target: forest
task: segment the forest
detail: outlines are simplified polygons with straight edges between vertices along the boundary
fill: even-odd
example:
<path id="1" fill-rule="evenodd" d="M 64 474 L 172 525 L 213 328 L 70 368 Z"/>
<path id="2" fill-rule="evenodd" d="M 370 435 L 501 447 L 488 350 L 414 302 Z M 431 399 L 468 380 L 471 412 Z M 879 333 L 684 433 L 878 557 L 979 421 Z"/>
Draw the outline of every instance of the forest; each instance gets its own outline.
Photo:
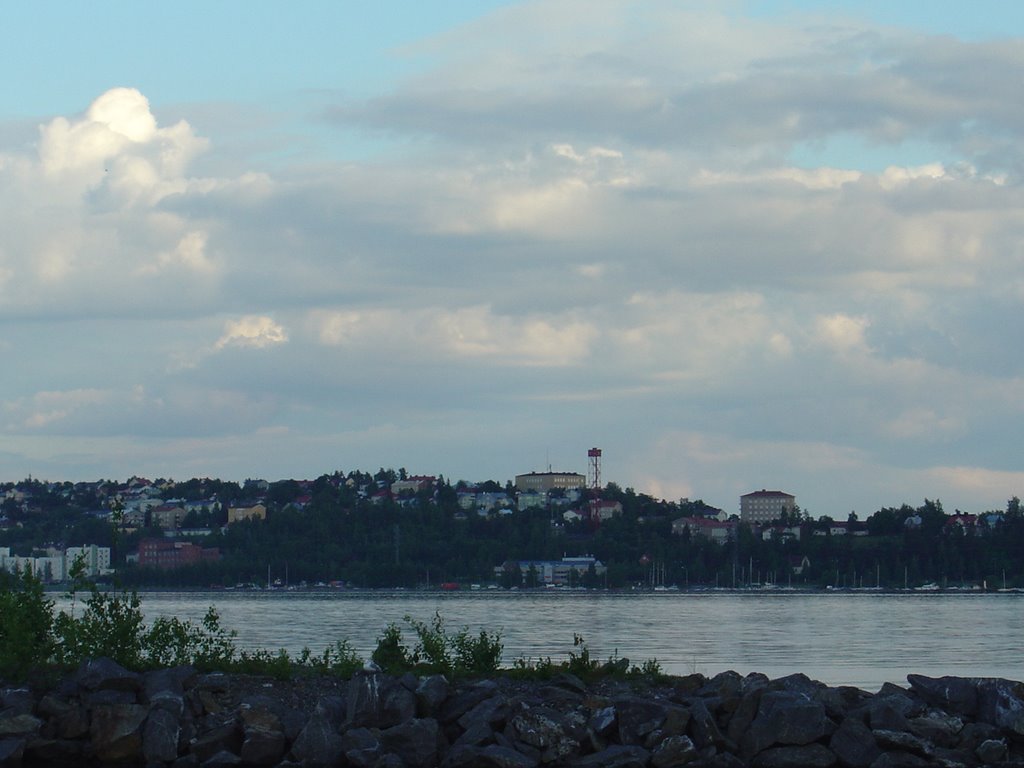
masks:
<path id="1" fill-rule="evenodd" d="M 313 481 L 287 480 L 266 484 L 259 497 L 268 509 L 266 520 L 246 520 L 226 525 L 226 507 L 252 497 L 253 487 L 207 479 L 167 484 L 167 495 L 183 499 L 218 499 L 206 512 L 190 512 L 182 529 L 208 528 L 212 533 L 192 541 L 221 551 L 221 560 L 165 571 L 125 563 L 143 538 L 164 536 L 153 526 L 123 530 L 95 512 L 111 505 L 118 485 L 91 485 L 84 490 L 43 483 L 31 489 L 31 506 L 4 501 L 0 545 L 25 555 L 49 546 L 92 544 L 112 547 L 118 582 L 133 587 L 224 587 L 280 581 L 289 585 L 340 583 L 353 588 L 423 588 L 455 583 L 525 588 L 535 586 L 510 562 L 593 555 L 608 568 L 600 577 L 585 571 L 572 580 L 575 586 L 593 588 L 735 588 L 766 585 L 813 589 L 910 588 L 928 584 L 944 588 L 1019 588 L 1024 586 L 1024 517 L 1017 497 L 972 526 L 955 525 L 938 500 L 881 509 L 862 521 L 851 513 L 845 535 L 830 535 L 831 518 L 810 519 L 797 509 L 777 521 L 800 535 L 775 536 L 739 522 L 730 541 L 720 543 L 672 530 L 673 520 L 709 510 L 701 501 L 670 502 L 609 483 L 599 493 L 603 500 L 621 502 L 622 513 L 605 521 L 565 521 L 565 510 L 585 507 L 592 490 L 574 504 L 556 503 L 526 510 L 500 509 L 484 513 L 460 508 L 458 497 L 469 485 L 438 478 L 433 488 L 404 499 L 373 498 L 375 491 L 406 473 L 383 469 L 376 473 L 327 474 Z M 498 493 L 512 489 L 491 481 L 481 487 Z"/>

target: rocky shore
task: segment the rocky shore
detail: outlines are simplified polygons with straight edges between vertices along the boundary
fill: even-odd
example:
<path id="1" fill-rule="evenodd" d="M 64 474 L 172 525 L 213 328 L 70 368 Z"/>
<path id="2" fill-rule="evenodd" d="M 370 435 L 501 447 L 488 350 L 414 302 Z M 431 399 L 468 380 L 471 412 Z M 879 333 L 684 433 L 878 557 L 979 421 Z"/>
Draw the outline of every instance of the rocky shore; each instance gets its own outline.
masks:
<path id="1" fill-rule="evenodd" d="M 135 674 L 105 658 L 85 663 L 77 673 L 44 690 L 0 684 L 0 768 L 43 766 L 163 766 L 212 768 L 222 766 L 355 766 L 359 768 L 525 768 L 555 766 L 626 768 L 692 766 L 779 768 L 804 767 L 888 768 L 892 766 L 1024 766 L 1024 684 L 1003 679 L 935 678 L 909 675 L 907 687 L 888 684 L 875 694 L 848 687 L 829 687 L 799 674 L 777 679 L 726 672 L 709 679 L 699 674 L 650 682 L 604 680 L 589 685 L 567 673 L 550 680 L 526 682 L 503 677 L 453 683 L 438 675 L 393 677 L 377 671 L 360 672 L 351 678 L 301 678 L 285 681 L 237 675 L 199 674 L 189 667 Z"/>

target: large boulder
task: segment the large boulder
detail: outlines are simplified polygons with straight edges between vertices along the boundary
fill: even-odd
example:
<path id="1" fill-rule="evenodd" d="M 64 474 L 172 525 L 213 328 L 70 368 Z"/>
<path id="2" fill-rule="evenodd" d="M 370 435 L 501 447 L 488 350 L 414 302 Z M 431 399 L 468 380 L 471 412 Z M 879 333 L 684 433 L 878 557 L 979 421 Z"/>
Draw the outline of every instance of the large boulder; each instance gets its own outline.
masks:
<path id="1" fill-rule="evenodd" d="M 935 678 L 910 673 L 907 678 L 912 690 L 926 702 L 947 712 L 972 717 L 977 713 L 978 703 L 978 693 L 976 683 L 970 679 L 950 676 Z"/>
<path id="2" fill-rule="evenodd" d="M 417 710 L 417 701 L 415 693 L 394 678 L 379 672 L 359 672 L 350 679 L 346 693 L 346 704 L 347 708 L 346 723 L 351 727 L 370 727 L 387 728 L 404 722 L 414 717 Z"/>
<path id="3" fill-rule="evenodd" d="M 807 693 L 789 690 L 779 690 L 762 693 L 757 715 L 739 743 L 743 754 L 751 757 L 774 745 L 789 745 L 800 746 L 810 744 L 830 734 L 830 723 L 826 716 L 824 706 L 818 701 L 812 700 Z"/>
<path id="4" fill-rule="evenodd" d="M 381 731 L 380 736 L 381 747 L 384 752 L 397 755 L 407 768 L 430 768 L 438 762 L 440 728 L 435 719 L 414 719 Z"/>
<path id="5" fill-rule="evenodd" d="M 148 712 L 146 707 L 136 704 L 93 707 L 91 715 L 90 737 L 92 749 L 98 759 L 102 763 L 132 762 L 141 759 L 143 752 L 143 725 L 146 720 Z"/>

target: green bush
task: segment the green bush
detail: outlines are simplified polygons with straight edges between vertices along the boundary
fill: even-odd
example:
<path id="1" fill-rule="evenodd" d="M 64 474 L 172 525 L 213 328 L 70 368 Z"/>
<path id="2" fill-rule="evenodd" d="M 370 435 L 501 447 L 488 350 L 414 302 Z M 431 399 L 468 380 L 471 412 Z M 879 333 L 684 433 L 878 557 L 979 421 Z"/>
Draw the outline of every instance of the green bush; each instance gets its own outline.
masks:
<path id="1" fill-rule="evenodd" d="M 107 594 L 93 586 L 81 617 L 77 618 L 65 613 L 57 614 L 54 624 L 56 636 L 56 657 L 58 662 L 66 666 L 74 666 L 87 659 L 107 656 L 128 669 L 138 669 L 144 666 L 145 656 L 145 632 L 140 600 L 137 593 Z"/>
<path id="2" fill-rule="evenodd" d="M 390 673 L 401 673 L 410 669 L 413 665 L 413 660 L 403 641 L 401 630 L 395 623 L 391 623 L 384 630 L 382 634 L 378 639 L 376 648 L 371 655 L 371 659 L 384 671 Z"/>
<path id="3" fill-rule="evenodd" d="M 27 569 L 24 573 L 17 575 L 0 574 L 0 659 L 0 677 L 16 681 L 20 681 L 34 669 L 50 662 L 53 651 L 53 603 L 45 597 L 41 581 Z"/>

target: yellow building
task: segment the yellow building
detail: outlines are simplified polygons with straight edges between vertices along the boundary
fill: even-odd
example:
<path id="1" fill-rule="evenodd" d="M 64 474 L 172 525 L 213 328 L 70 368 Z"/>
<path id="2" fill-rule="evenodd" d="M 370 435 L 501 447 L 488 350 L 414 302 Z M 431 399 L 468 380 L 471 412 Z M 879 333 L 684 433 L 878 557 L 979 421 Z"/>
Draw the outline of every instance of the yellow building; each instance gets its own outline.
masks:
<path id="1" fill-rule="evenodd" d="M 261 504 L 257 504 L 251 507 L 230 507 L 228 510 L 228 524 L 237 522 L 248 519 L 254 519 L 265 520 L 267 511 L 265 506 Z"/>

